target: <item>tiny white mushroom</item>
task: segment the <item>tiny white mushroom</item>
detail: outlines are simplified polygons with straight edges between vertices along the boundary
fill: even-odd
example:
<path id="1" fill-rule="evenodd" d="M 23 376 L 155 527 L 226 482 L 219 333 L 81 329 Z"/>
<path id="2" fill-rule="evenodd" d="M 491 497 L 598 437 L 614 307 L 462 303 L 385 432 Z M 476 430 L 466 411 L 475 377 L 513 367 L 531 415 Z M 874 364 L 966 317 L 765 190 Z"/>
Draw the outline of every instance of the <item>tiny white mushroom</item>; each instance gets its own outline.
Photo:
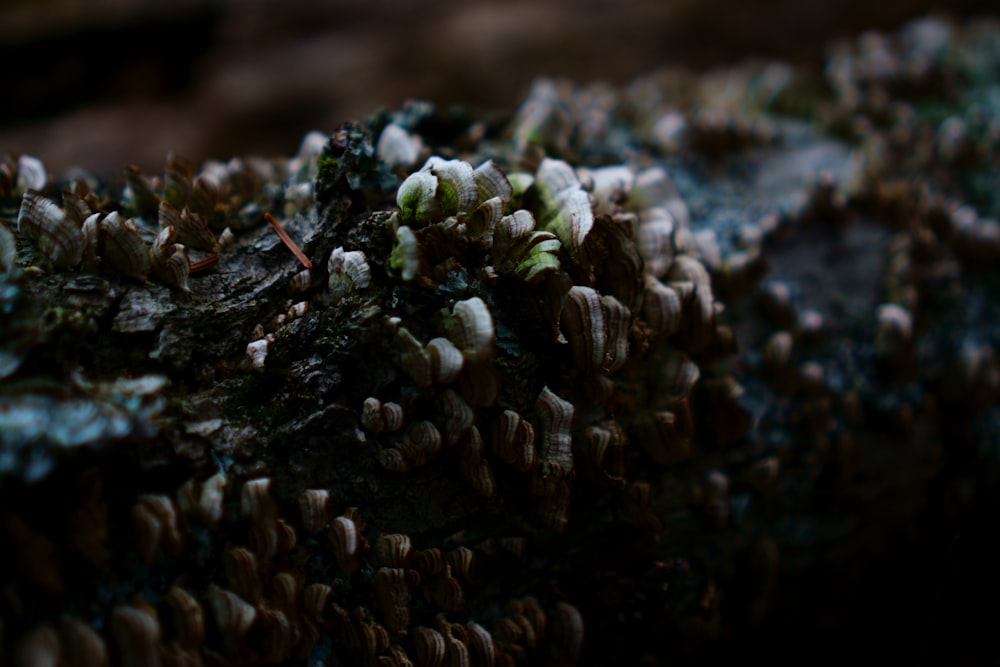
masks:
<path id="1" fill-rule="evenodd" d="M 249 359 L 254 370 L 264 370 L 265 362 L 268 352 L 269 342 L 265 337 L 260 339 L 253 341 L 247 345 L 246 354 Z"/>

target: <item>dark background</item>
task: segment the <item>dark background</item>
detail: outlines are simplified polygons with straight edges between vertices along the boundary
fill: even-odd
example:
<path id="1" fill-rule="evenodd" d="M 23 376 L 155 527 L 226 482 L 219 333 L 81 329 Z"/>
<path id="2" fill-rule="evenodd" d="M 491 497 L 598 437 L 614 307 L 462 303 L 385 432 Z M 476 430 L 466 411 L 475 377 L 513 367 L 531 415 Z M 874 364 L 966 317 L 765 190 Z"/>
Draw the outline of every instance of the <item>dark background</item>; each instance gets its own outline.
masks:
<path id="1" fill-rule="evenodd" d="M 343 120 L 363 116 L 381 106 L 396 106 L 409 97 L 503 109 L 515 107 L 536 76 L 568 76 L 580 82 L 601 79 L 622 83 L 663 65 L 683 65 L 701 69 L 757 56 L 774 57 L 820 69 L 825 45 L 832 37 L 855 35 L 867 29 L 890 30 L 911 18 L 946 9 L 954 17 L 984 13 L 996 5 L 986 0 L 940 1 L 800 0 L 631 0 L 531 1 L 436 0 L 429 2 L 359 0 L 330 2 L 253 0 L 5 0 L 0 5 L 0 59 L 5 87 L 0 106 L 0 151 L 20 150 L 41 157 L 55 174 L 76 164 L 106 175 L 117 174 L 130 162 L 157 173 L 170 149 L 195 161 L 249 154 L 291 155 L 305 131 L 330 130 Z"/>

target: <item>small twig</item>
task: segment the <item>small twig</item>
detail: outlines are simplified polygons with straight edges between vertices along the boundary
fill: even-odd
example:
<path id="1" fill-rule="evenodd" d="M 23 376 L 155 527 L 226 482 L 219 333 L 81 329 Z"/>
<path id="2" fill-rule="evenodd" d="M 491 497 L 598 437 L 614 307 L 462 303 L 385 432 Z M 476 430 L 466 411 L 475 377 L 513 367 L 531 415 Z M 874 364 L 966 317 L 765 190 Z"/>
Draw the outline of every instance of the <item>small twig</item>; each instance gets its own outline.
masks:
<path id="1" fill-rule="evenodd" d="M 312 269 L 312 263 L 295 242 L 289 236 L 270 213 L 264 213 L 265 219 L 272 227 L 276 232 L 284 243 L 303 266 L 307 269 Z"/>
<path id="2" fill-rule="evenodd" d="M 190 273 L 195 273 L 206 270 L 210 268 L 218 263 L 219 257 L 217 254 L 212 254 L 190 263 Z"/>

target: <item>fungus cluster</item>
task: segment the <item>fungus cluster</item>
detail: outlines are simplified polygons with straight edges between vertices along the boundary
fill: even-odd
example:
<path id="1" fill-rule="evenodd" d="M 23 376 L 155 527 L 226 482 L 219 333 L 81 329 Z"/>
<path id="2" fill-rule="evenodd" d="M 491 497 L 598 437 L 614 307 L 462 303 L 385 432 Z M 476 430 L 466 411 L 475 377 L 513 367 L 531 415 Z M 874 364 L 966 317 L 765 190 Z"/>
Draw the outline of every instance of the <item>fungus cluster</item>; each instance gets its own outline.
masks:
<path id="1" fill-rule="evenodd" d="M 621 90 L 539 81 L 502 134 L 441 123 L 421 104 L 306 140 L 294 159 L 209 162 L 200 171 L 172 156 L 161 181 L 129 168 L 124 193 L 78 177 L 51 186 L 40 162 L 25 155 L 0 163 L 0 533 L 8 548 L 0 584 L 0 658 L 16 664 L 226 665 L 263 664 L 461 665 L 572 664 L 593 655 L 654 661 L 766 621 L 776 595 L 797 609 L 809 601 L 778 585 L 839 547 L 846 562 L 885 546 L 869 515 L 908 526 L 949 457 L 981 451 L 993 432 L 1000 387 L 993 286 L 977 277 L 998 256 L 998 224 L 949 177 L 937 177 L 936 165 L 988 166 L 1000 116 L 987 112 L 930 126 L 907 101 L 881 102 L 904 85 L 933 85 L 956 61 L 941 54 L 963 47 L 950 31 L 922 23 L 893 40 L 870 37 L 835 51 L 829 71 L 836 103 L 813 102 L 826 128 L 856 131 L 854 151 L 774 112 L 796 106 L 796 75 L 778 65 L 740 68 L 726 77 L 652 76 Z M 870 508 L 887 488 L 898 498 L 879 513 L 830 514 L 829 505 Z M 263 223 L 273 211 L 283 220 L 297 256 Z M 922 137 L 910 163 L 895 160 L 908 141 Z"/>

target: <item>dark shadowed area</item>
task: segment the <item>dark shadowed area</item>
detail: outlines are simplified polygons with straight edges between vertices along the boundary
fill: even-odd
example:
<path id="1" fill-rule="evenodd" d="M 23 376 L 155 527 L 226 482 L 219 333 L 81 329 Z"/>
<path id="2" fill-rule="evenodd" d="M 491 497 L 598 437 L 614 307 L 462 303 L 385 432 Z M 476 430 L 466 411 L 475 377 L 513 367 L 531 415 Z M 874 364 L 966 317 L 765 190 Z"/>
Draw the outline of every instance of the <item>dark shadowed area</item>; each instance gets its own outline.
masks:
<path id="1" fill-rule="evenodd" d="M 75 164 L 110 176 L 132 162 L 147 170 L 159 169 L 166 153 L 172 150 L 195 161 L 246 154 L 289 155 L 309 129 L 330 130 L 343 120 L 363 116 L 382 106 L 394 107 L 411 97 L 497 109 L 513 109 L 537 76 L 564 76 L 580 82 L 603 79 L 620 84 L 658 67 L 674 65 L 708 68 L 752 57 L 778 58 L 819 69 L 826 41 L 872 29 L 890 30 L 908 19 L 941 9 L 959 17 L 990 11 L 987 0 L 867 2 L 852 0 L 801 3 L 787 0 L 747 3 L 727 0 L 502 2 L 442 0 L 410 4 L 383 0 L 328 2 L 253 0 L 11 0 L 0 7 L 0 58 L 6 65 L 6 100 L 0 107 L 0 150 L 37 154 L 55 174 Z"/>

